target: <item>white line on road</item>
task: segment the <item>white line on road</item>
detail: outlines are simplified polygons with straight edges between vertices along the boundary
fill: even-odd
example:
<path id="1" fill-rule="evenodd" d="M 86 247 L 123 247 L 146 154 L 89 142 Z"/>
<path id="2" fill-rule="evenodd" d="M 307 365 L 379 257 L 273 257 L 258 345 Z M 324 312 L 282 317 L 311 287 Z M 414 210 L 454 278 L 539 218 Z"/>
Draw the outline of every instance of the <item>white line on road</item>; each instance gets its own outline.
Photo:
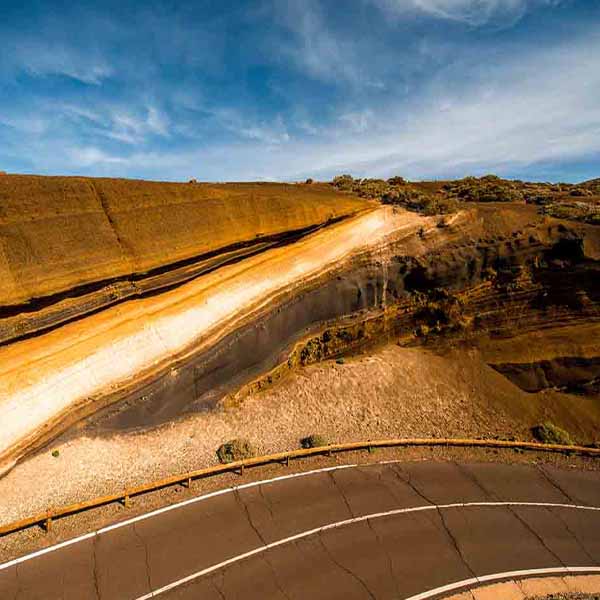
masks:
<path id="1" fill-rule="evenodd" d="M 569 504 L 532 502 L 470 502 L 468 503 L 457 503 L 441 505 L 427 505 L 415 507 L 397 509 L 365 515 L 348 519 L 311 529 L 277 541 L 264 545 L 191 574 L 137 598 L 135 600 L 149 600 L 180 586 L 225 567 L 277 547 L 326 531 L 357 523 L 368 521 L 389 516 L 434 510 L 459 508 L 480 507 L 528 507 L 561 508 L 594 511 L 600 511 L 600 507 L 593 507 Z M 479 581 L 485 581 L 485 576 L 471 580 L 475 583 Z M 418 600 L 421 596 L 414 596 L 411 600 Z M 597 569 L 600 573 L 600 567 L 593 567 L 592 570 Z M 422 596 L 423 599 L 431 596 Z M 446 591 L 440 588 L 440 592 Z"/>
<path id="2" fill-rule="evenodd" d="M 135 523 L 160 514 L 221 495 L 256 486 L 270 484 L 276 482 L 320 473 L 356 467 L 360 465 L 354 464 L 346 464 L 295 473 L 249 483 L 239 485 L 219 490 L 176 503 L 114 524 L 43 549 L 20 557 L 0 565 L 0 571 L 15 565 L 91 538 L 97 535 Z"/>
<path id="3" fill-rule="evenodd" d="M 548 575 L 557 575 L 566 574 L 570 575 L 588 573 L 600 573 L 600 567 L 596 566 L 578 567 L 567 567 L 543 568 L 513 571 L 498 573 L 467 579 L 429 590 L 407 598 L 404 600 L 425 600 L 443 593 L 454 591 L 459 589 L 493 581 Z"/>

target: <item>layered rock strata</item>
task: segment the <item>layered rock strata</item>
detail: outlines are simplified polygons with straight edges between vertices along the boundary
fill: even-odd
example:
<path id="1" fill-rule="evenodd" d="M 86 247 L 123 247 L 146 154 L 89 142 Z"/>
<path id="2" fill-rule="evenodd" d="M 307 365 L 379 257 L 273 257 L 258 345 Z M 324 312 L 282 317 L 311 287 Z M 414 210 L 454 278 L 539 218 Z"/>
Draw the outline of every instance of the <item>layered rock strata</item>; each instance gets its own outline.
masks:
<path id="1" fill-rule="evenodd" d="M 19 329 L 9 329 L 0 353 L 0 459 L 5 467 L 84 417 L 94 431 L 111 431 L 159 425 L 191 411 L 207 410 L 269 386 L 296 367 L 346 352 L 362 345 L 396 338 L 402 343 L 466 343 L 478 346 L 487 361 L 527 391 L 549 386 L 591 386 L 598 377 L 600 299 L 600 238 L 597 227 L 540 216 L 534 207 L 516 203 L 464 204 L 458 215 L 426 217 L 397 208 L 382 207 L 331 191 L 325 186 L 284 186 L 278 189 L 285 199 L 257 201 L 247 210 L 259 212 L 246 224 L 241 210 L 241 230 L 232 237 L 234 208 L 212 223 L 208 241 L 196 239 L 203 230 L 197 215 L 190 216 L 196 230 L 176 229 L 184 213 L 172 221 L 153 205 L 163 188 L 140 187 L 133 186 L 132 215 L 124 207 L 108 220 L 122 253 L 120 259 L 107 257 L 109 277 L 100 268 L 88 283 L 81 284 L 83 271 L 57 264 L 57 272 L 35 285 L 35 266 L 15 270 L 15 281 L 30 282 L 13 288 L 10 319 L 34 324 L 18 342 Z M 117 181 L 94 181 L 97 196 L 129 191 Z M 166 233 L 153 232 L 162 248 L 152 249 L 150 229 L 164 217 Z M 126 299 L 126 291 L 111 296 L 114 285 L 134 285 L 136 300 Z M 20 310 L 18 302 L 29 298 L 31 312 Z M 70 322 L 59 322 L 52 313 L 67 315 Z M 33 298 L 51 299 L 44 305 L 35 305 Z M 82 261 L 93 264 L 93 251 Z M 127 215 L 129 226 L 117 226 Z M 52 328 L 42 334 L 39 323 Z M 245 186 L 239 194 L 254 194 Z M 215 186 L 214 195 L 227 186 Z"/>

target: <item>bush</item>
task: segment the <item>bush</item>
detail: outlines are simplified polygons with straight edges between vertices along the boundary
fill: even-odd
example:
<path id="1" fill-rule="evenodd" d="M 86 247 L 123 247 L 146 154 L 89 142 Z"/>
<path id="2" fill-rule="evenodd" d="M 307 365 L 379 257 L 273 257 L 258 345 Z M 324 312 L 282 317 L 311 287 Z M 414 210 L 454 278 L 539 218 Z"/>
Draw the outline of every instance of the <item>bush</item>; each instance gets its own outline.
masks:
<path id="1" fill-rule="evenodd" d="M 569 193 L 570 196 L 575 197 L 581 197 L 592 196 L 593 194 L 594 193 L 590 190 L 585 188 L 579 187 L 577 187 L 572 189 Z"/>
<path id="2" fill-rule="evenodd" d="M 54 458 L 58 458 L 60 454 L 59 450 L 53 450 L 52 453 L 51 453 Z"/>
<path id="3" fill-rule="evenodd" d="M 300 440 L 301 447 L 305 449 L 327 446 L 329 443 L 325 437 L 319 434 L 312 434 Z"/>
<path id="4" fill-rule="evenodd" d="M 332 185 L 340 190 L 345 191 L 353 191 L 355 184 L 355 180 L 350 174 L 344 174 L 339 176 L 334 177 L 332 181 Z"/>
<path id="5" fill-rule="evenodd" d="M 224 464 L 253 457 L 256 453 L 254 448 L 248 439 L 238 438 L 237 439 L 231 440 L 221 445 L 217 450 L 216 454 L 220 462 Z"/>
<path id="6" fill-rule="evenodd" d="M 535 438 L 539 441 L 546 444 L 574 445 L 574 443 L 568 432 L 548 421 L 547 421 L 542 424 L 532 427 L 532 432 Z"/>
<path id="7" fill-rule="evenodd" d="M 379 179 L 364 179 L 359 182 L 355 182 L 355 187 L 354 191 L 360 196 L 363 197 L 381 199 L 389 190 L 389 186 L 386 181 Z"/>
<path id="8" fill-rule="evenodd" d="M 472 177 L 467 177 L 463 179 L 447 183 L 443 188 L 451 195 L 460 198 L 466 201 L 479 202 L 501 202 L 520 201 L 524 200 L 524 195 L 518 184 L 512 181 L 502 179 L 494 175 L 487 175 L 480 178 Z"/>
<path id="9" fill-rule="evenodd" d="M 309 185 L 314 183 L 314 180 L 311 178 L 307 178 L 305 182 L 305 184 L 308 184 Z"/>
<path id="10" fill-rule="evenodd" d="M 400 186 L 404 185 L 408 183 L 403 177 L 397 176 L 395 176 L 388 179 L 387 182 L 390 186 Z"/>
<path id="11" fill-rule="evenodd" d="M 579 221 L 595 225 L 600 224 L 600 206 L 589 203 L 579 202 L 553 202 L 542 207 L 541 212 L 555 218 Z"/>

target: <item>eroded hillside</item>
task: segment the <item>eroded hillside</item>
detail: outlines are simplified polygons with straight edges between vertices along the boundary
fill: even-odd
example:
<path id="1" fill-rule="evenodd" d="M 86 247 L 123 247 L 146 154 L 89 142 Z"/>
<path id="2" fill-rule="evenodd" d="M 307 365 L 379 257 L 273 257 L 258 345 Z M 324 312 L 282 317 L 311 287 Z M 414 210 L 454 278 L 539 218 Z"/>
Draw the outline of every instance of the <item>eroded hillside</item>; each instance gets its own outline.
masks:
<path id="1" fill-rule="evenodd" d="M 262 449 L 288 447 L 300 433 L 321 423 L 329 436 L 351 438 L 379 435 L 441 435 L 444 431 L 474 435 L 528 436 L 533 425 L 547 418 L 571 431 L 579 443 L 592 443 L 600 437 L 600 404 L 597 387 L 600 374 L 600 232 L 594 220 L 571 214 L 559 218 L 548 206 L 569 206 L 574 198 L 585 198 L 594 213 L 596 187 L 578 197 L 580 186 L 563 188 L 492 179 L 412 183 L 396 178 L 387 182 L 342 179 L 340 184 L 164 184 L 115 180 L 49 179 L 46 192 L 44 178 L 7 178 L 2 217 L 5 277 L 14 286 L 5 292 L 0 355 L 0 454 L 5 469 L 51 440 L 75 449 L 101 441 L 109 455 L 147 434 L 158 441 L 166 424 L 189 436 L 190 427 L 202 442 L 186 444 L 185 464 L 212 463 L 216 446 L 236 434 L 252 435 Z M 323 361 L 350 357 L 360 352 L 362 367 L 348 370 Z M 18 185 L 24 197 L 38 198 L 19 210 Z M 20 476 L 17 468 L 2 485 L 14 485 Z M 133 460 L 133 478 L 148 473 Z M 393 371 L 384 386 L 381 367 Z M 64 469 L 79 469 L 62 457 Z"/>

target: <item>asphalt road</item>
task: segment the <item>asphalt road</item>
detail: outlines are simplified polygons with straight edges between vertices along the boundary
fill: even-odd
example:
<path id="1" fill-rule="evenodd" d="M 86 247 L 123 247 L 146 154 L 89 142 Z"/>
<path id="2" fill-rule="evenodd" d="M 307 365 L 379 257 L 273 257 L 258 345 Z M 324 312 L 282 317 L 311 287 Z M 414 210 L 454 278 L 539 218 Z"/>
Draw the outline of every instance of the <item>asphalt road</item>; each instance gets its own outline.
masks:
<path id="1" fill-rule="evenodd" d="M 438 597 L 441 587 L 486 576 L 501 579 L 502 573 L 546 569 L 563 574 L 566 568 L 600 572 L 600 511 L 587 508 L 600 506 L 600 473 L 516 465 L 420 462 L 381 464 L 322 471 L 245 486 L 195 499 L 97 531 L 71 544 L 0 566 L 0 598 L 25 600 L 142 599 L 313 599 L 396 599 Z"/>

